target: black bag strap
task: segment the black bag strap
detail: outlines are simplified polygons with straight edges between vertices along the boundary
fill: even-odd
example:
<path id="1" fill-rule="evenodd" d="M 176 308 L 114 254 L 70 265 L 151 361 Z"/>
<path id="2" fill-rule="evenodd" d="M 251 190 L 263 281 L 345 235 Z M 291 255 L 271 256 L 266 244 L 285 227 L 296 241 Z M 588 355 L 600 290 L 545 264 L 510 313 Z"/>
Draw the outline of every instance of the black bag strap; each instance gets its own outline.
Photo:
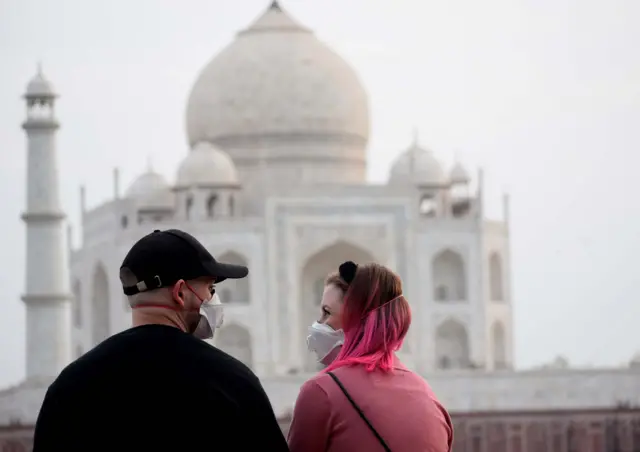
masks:
<path id="1" fill-rule="evenodd" d="M 336 383 L 342 391 L 359 415 L 365 422 L 369 428 L 380 442 L 386 452 L 391 452 L 391 450 L 381 436 L 376 430 L 370 422 L 363 412 L 350 395 L 346 389 L 341 382 L 333 372 L 327 372 Z"/>

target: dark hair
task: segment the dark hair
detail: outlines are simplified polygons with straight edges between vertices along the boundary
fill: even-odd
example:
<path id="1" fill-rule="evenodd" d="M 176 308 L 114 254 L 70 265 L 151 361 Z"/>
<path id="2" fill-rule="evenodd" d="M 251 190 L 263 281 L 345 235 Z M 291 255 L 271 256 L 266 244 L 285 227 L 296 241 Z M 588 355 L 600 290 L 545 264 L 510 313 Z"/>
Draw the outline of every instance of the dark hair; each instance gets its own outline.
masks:
<path id="1" fill-rule="evenodd" d="M 336 359 L 325 371 L 329 371 L 341 366 L 363 364 L 369 372 L 378 369 L 388 371 L 392 369 L 394 354 L 401 346 L 411 324 L 411 312 L 408 302 L 402 294 L 402 282 L 398 275 L 382 265 L 373 263 L 357 267 L 344 299 L 342 322 L 346 341 Z"/>

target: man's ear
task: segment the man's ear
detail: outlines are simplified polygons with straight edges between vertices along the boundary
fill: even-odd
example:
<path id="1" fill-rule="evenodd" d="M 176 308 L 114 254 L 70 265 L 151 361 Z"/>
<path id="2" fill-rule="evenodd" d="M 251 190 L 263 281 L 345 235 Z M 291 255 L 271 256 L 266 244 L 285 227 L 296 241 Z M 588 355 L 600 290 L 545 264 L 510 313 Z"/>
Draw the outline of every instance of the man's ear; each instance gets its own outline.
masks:
<path id="1" fill-rule="evenodd" d="M 186 284 L 184 280 L 178 280 L 174 285 L 172 289 L 172 297 L 176 303 L 183 307 L 185 306 L 185 301 L 184 297 L 185 297 Z"/>

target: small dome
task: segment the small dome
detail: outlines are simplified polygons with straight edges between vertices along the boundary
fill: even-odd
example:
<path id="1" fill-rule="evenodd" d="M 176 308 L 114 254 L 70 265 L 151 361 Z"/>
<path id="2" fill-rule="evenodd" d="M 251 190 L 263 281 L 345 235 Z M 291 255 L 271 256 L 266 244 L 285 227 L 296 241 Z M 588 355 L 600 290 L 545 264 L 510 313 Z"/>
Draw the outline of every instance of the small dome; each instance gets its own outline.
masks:
<path id="1" fill-rule="evenodd" d="M 465 184 L 470 182 L 470 176 L 465 167 L 461 163 L 457 162 L 453 167 L 450 172 L 450 179 L 452 183 L 457 184 Z"/>
<path id="2" fill-rule="evenodd" d="M 447 182 L 447 177 L 440 162 L 436 159 L 432 151 L 425 149 L 414 143 L 411 147 L 400 155 L 393 164 L 390 172 L 389 183 L 396 185 L 416 184 L 421 185 L 445 185 Z"/>
<path id="3" fill-rule="evenodd" d="M 131 185 L 125 193 L 126 197 L 135 201 L 139 208 L 150 209 L 169 209 L 174 207 L 174 196 L 168 183 L 162 175 L 161 175 L 150 170 L 139 176 Z"/>
<path id="4" fill-rule="evenodd" d="M 161 190 L 156 191 L 138 199 L 137 204 L 138 208 L 142 210 L 172 210 L 175 206 L 175 194 L 169 189 Z"/>
<path id="5" fill-rule="evenodd" d="M 51 98 L 56 96 L 55 91 L 51 83 L 46 79 L 42 73 L 40 66 L 37 73 L 29 82 L 27 86 L 25 97 L 38 98 L 47 97 Z"/>
<path id="6" fill-rule="evenodd" d="M 178 188 L 198 186 L 235 186 L 239 184 L 236 168 L 232 160 L 229 155 L 207 142 L 199 142 L 183 161 L 178 170 L 176 185 Z"/>
<path id="7" fill-rule="evenodd" d="M 163 176 L 150 170 L 139 176 L 131 185 L 126 192 L 125 196 L 131 198 L 138 198 L 160 190 L 169 190 L 170 188 L 169 184 Z"/>

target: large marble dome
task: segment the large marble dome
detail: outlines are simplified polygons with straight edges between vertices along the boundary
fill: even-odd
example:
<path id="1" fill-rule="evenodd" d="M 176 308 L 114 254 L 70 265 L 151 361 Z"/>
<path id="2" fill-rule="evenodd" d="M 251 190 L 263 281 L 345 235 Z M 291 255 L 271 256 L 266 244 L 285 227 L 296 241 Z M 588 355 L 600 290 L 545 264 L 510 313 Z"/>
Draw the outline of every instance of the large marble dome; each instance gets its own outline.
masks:
<path id="1" fill-rule="evenodd" d="M 294 151 L 282 151 L 283 146 L 295 147 L 297 153 L 317 154 L 322 147 L 330 148 L 326 151 L 338 158 L 342 149 L 351 160 L 364 160 L 369 134 L 369 109 L 367 95 L 357 75 L 347 62 L 315 37 L 312 31 L 300 24 L 281 8 L 278 2 L 274 2 L 249 28 L 239 32 L 234 40 L 205 66 L 192 89 L 188 102 L 186 115 L 188 140 L 191 146 L 204 141 L 212 142 L 231 154 L 234 160 L 244 160 L 252 156 L 246 154 L 248 148 L 280 147 L 278 152 L 287 154 Z M 245 153 L 238 159 L 237 148 L 243 148 Z"/>

